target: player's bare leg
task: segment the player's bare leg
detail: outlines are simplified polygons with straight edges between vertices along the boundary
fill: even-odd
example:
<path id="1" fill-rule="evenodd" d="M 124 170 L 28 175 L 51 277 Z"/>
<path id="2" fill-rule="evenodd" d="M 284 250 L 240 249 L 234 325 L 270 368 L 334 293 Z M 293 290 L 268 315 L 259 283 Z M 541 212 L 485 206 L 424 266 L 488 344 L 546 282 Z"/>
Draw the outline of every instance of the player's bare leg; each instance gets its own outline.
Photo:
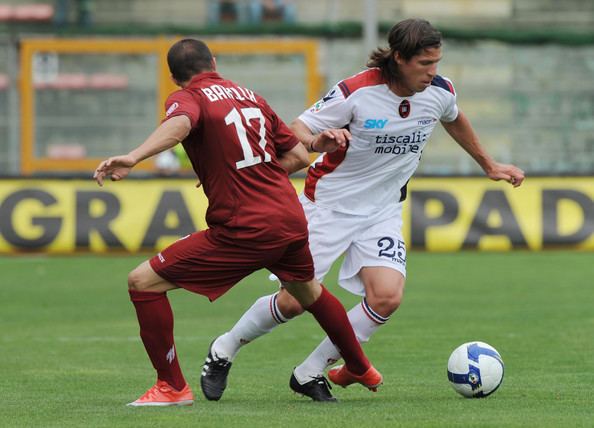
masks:
<path id="1" fill-rule="evenodd" d="M 148 262 L 144 262 L 131 272 L 128 277 L 129 295 L 135 307 L 140 327 L 140 335 L 148 355 L 157 373 L 157 382 L 138 399 L 128 405 L 133 406 L 162 406 L 189 405 L 193 404 L 193 393 L 184 378 L 179 365 L 173 337 L 173 316 L 166 292 L 179 287 L 166 281 L 155 273 Z"/>
<path id="2" fill-rule="evenodd" d="M 386 318 L 392 315 L 399 307 L 403 298 L 405 283 L 405 278 L 403 274 L 395 269 L 384 267 L 363 267 L 359 273 L 359 276 L 364 284 L 366 299 L 371 308 L 382 318 Z"/>

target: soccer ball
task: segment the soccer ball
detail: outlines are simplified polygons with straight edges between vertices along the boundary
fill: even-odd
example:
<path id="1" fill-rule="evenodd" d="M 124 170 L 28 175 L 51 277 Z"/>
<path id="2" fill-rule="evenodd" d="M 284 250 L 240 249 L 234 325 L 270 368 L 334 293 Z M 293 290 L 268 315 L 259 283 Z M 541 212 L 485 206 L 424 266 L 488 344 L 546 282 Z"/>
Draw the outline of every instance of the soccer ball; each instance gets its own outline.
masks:
<path id="1" fill-rule="evenodd" d="M 447 368 L 448 379 L 455 391 L 467 398 L 478 398 L 485 397 L 495 392 L 502 382 L 504 374 L 504 363 L 499 353 L 491 346 L 483 342 L 476 341 L 472 342 L 464 343 L 453 351 L 449 358 Z"/>

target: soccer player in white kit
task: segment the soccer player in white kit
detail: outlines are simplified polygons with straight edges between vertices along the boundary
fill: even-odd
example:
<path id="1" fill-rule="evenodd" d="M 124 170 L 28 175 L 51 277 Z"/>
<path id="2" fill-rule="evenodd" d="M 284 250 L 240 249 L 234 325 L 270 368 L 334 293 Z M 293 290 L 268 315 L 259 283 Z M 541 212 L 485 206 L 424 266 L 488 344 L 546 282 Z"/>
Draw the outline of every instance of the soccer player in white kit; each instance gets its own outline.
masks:
<path id="1" fill-rule="evenodd" d="M 310 244 L 317 279 L 321 281 L 339 256 L 345 255 L 339 274 L 339 285 L 362 297 L 362 301 L 347 313 L 359 341 L 363 343 L 381 326 L 387 322 L 402 301 L 406 272 L 406 248 L 402 235 L 402 205 L 406 197 L 407 184 L 417 167 L 430 135 L 438 121 L 460 146 L 470 154 L 492 180 L 505 180 L 517 188 L 524 179 L 524 172 L 515 166 L 498 163 L 486 153 L 466 116 L 457 106 L 455 90 L 450 80 L 437 74 L 437 65 L 441 58 L 441 34 L 425 20 L 409 19 L 394 25 L 388 36 L 389 48 L 373 51 L 365 71 L 341 81 L 320 100 L 291 124 L 291 129 L 309 150 L 323 152 L 309 168 L 301 201 L 309 223 Z M 201 385 L 207 399 L 218 400 L 223 395 L 232 361 L 241 347 L 304 311 L 282 287 L 278 293 L 258 299 L 231 330 L 215 339 L 210 348 L 201 376 Z M 290 381 L 291 389 L 316 401 L 336 401 L 323 374 L 326 368 L 342 357 L 327 337 L 293 372 Z M 350 384 L 339 365 L 327 372 L 331 382 L 343 386 Z"/>

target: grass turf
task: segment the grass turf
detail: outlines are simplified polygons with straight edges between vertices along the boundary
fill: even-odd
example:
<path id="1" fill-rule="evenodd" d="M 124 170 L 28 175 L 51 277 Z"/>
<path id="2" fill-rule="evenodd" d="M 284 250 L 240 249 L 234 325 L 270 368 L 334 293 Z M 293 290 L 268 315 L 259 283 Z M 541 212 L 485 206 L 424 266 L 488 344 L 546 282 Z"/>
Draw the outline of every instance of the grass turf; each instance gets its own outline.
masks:
<path id="1" fill-rule="evenodd" d="M 594 419 L 594 255 L 584 252 L 531 252 L 442 254 L 410 252 L 408 266 L 408 282 L 403 306 L 388 324 L 377 332 L 365 350 L 385 378 L 385 384 L 376 395 L 358 386 L 332 389 L 341 402 L 337 404 L 318 404 L 292 394 L 288 387 L 290 372 L 324 336 L 310 315 L 305 315 L 241 350 L 232 369 L 229 386 L 221 402 L 208 402 L 201 396 L 198 377 L 210 340 L 230 327 L 257 297 L 276 291 L 264 272 L 255 273 L 214 304 L 201 297 L 182 291 L 171 292 L 170 297 L 176 318 L 176 341 L 182 367 L 198 399 L 192 408 L 132 408 L 124 407 L 152 385 L 155 376 L 138 336 L 136 317 L 126 291 L 126 273 L 143 259 L 136 257 L 57 257 L 29 256 L 0 258 L 0 363 L 2 378 L 0 389 L 0 426 L 84 427 L 304 427 L 466 426 L 523 427 L 592 426 Z M 461 398 L 447 385 L 446 361 L 453 348 L 469 340 L 482 340 L 498 348 L 506 364 L 505 382 L 493 396 L 478 401 Z M 326 282 L 349 309 L 359 300 L 336 287 L 334 270 Z"/>

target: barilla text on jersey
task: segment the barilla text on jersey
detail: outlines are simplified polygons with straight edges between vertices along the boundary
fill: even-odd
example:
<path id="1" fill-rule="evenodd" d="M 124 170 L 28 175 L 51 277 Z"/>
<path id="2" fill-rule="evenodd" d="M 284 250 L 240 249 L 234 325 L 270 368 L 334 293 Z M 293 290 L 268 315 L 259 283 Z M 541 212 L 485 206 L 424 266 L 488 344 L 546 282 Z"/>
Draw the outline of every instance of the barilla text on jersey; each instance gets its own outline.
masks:
<path id="1" fill-rule="evenodd" d="M 201 88 L 201 90 L 208 98 L 211 102 L 215 102 L 224 99 L 235 99 L 241 101 L 249 99 L 255 103 L 257 102 L 254 92 L 248 89 L 237 86 L 238 87 L 225 87 L 221 85 L 214 84 L 210 86 L 205 88 Z"/>

